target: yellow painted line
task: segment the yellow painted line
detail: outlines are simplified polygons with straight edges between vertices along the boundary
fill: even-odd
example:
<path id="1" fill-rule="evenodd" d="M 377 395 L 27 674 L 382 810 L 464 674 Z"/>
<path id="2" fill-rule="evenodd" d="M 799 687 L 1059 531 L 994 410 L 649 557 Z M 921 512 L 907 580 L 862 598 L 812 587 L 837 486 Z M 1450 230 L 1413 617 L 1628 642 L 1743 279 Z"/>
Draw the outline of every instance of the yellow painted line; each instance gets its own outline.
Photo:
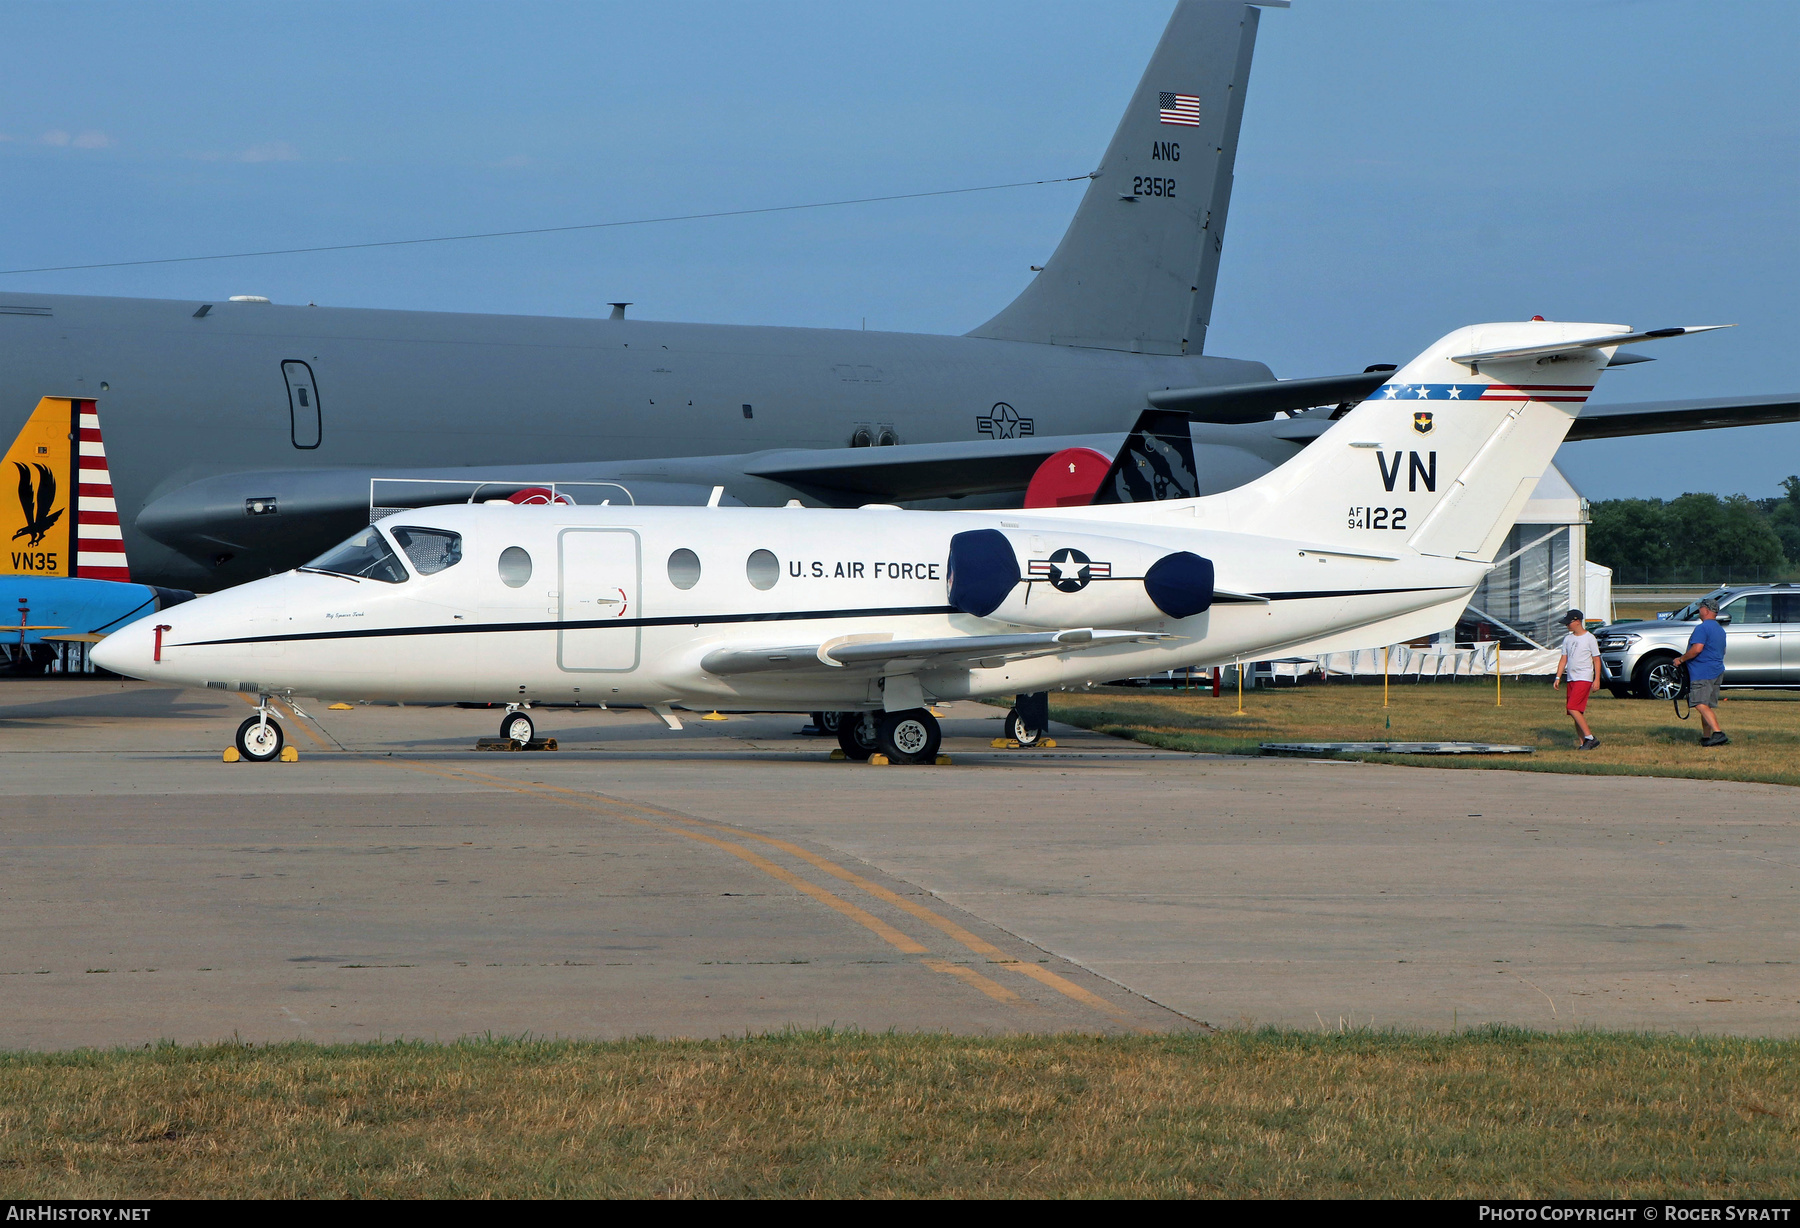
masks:
<path id="1" fill-rule="evenodd" d="M 1023 1006 L 1028 1004 L 1014 992 L 982 975 L 971 968 L 938 959 L 925 959 L 920 962 L 935 971 L 953 976 L 971 985 L 995 1000 L 1012 1006 Z"/>
<path id="2" fill-rule="evenodd" d="M 473 779 L 486 774 L 472 772 L 443 771 L 398 758 L 384 761 L 392 765 L 452 779 L 459 779 L 550 801 L 580 809 L 605 809 L 622 812 L 615 816 L 637 825 L 712 846 L 737 857 L 774 878 L 815 899 L 866 928 L 905 954 L 925 954 L 928 948 L 900 930 L 847 900 L 801 877 L 737 843 L 623 813 L 624 805 L 592 795 L 576 795 L 579 800 L 546 796 L 540 788 L 515 784 L 499 778 Z"/>
<path id="3" fill-rule="evenodd" d="M 1124 1022 L 1128 1017 L 1124 1012 L 1103 998 L 1055 973 L 1036 964 L 1021 961 L 1007 963 L 1002 966 L 1031 978 L 1072 998 Z"/>
<path id="4" fill-rule="evenodd" d="M 705 820 L 696 819 L 642 803 L 606 799 L 616 805 L 629 807 L 679 822 L 703 826 L 778 848 L 928 923 L 972 952 L 1019 972 L 1072 999 L 1124 1022 L 1128 1017 L 1118 1007 L 1077 984 L 1042 967 L 1017 960 L 965 928 L 918 903 L 788 841 Z M 578 797 L 596 798 L 600 795 L 557 786 L 537 785 L 534 790 L 554 791 Z M 489 777 L 503 783 L 503 778 Z"/>

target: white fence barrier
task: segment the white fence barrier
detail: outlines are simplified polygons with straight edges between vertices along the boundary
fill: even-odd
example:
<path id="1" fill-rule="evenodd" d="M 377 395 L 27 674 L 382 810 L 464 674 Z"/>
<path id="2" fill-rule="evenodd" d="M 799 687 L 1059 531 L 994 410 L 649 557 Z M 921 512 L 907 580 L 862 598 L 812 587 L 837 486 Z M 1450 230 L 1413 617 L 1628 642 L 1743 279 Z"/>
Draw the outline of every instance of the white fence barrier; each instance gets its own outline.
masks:
<path id="1" fill-rule="evenodd" d="M 1426 647 L 1395 646 L 1329 654 L 1317 658 L 1318 669 L 1326 676 L 1380 676 L 1386 668 L 1388 676 L 1416 676 L 1426 678 L 1468 676 L 1491 676 L 1496 668 L 1496 656 L 1504 657 L 1512 654 L 1498 654 L 1496 642 L 1468 645 L 1433 645 Z"/>

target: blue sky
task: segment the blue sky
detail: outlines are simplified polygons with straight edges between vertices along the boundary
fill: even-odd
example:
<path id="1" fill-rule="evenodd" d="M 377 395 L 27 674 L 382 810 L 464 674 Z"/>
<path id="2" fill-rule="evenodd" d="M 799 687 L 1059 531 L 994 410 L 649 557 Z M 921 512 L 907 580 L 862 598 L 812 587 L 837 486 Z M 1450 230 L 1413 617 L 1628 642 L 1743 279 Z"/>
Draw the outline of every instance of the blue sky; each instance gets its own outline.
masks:
<path id="1" fill-rule="evenodd" d="M 1168 2 L 1036 3 L 274 4 L 13 3 L 0 9 L 0 41 L 12 67 L 0 80 L 0 269 L 658 216 L 1076 175 L 1096 162 L 1169 12 Z M 1458 324 L 1535 315 L 1646 325 L 1736 322 L 1740 329 L 1657 346 L 1658 362 L 1610 373 L 1598 398 L 1612 401 L 1799 391 L 1800 143 L 1800 5 L 1785 3 L 1391 3 L 1303 0 L 1262 18 L 1209 352 L 1265 360 L 1283 377 L 1329 374 L 1407 358 Z M 253 292 L 286 302 L 581 315 L 629 298 L 637 315 L 681 320 L 964 332 L 1008 302 L 1057 243 L 1081 186 L 1059 185 L 802 213 L 409 248 L 0 278 L 0 289 L 199 298 Z M 1712 490 L 1766 496 L 1800 466 L 1800 424 L 1567 446 L 1562 465 L 1591 498 Z"/>

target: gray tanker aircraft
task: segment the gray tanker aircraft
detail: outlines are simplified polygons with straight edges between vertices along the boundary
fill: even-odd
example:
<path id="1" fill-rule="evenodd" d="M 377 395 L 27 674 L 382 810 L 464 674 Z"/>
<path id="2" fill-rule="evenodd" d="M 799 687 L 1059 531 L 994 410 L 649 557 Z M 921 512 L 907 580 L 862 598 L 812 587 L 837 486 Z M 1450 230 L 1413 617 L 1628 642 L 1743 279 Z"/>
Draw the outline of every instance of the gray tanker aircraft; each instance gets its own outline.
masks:
<path id="1" fill-rule="evenodd" d="M 1273 469 L 1331 426 L 1332 417 L 1382 384 L 1389 370 L 1279 382 L 1264 363 L 1204 355 L 1259 10 L 1239 0 L 1180 0 L 1059 247 L 1016 300 L 964 337 L 627 320 L 623 303 L 605 320 L 285 306 L 245 297 L 206 302 L 0 292 L 0 439 L 12 437 L 46 396 L 98 404 L 107 424 L 113 495 L 134 581 L 211 591 L 304 563 L 388 506 L 419 507 L 553 482 L 580 502 L 847 506 L 954 499 L 969 508 L 1014 501 L 1049 455 L 1083 444 L 1110 456 L 1146 404 L 1191 417 L 1195 470 L 1176 493 L 1191 496 L 1230 490 Z M 1614 405 L 1575 421 L 1570 439 L 1800 419 L 1800 398 Z"/>

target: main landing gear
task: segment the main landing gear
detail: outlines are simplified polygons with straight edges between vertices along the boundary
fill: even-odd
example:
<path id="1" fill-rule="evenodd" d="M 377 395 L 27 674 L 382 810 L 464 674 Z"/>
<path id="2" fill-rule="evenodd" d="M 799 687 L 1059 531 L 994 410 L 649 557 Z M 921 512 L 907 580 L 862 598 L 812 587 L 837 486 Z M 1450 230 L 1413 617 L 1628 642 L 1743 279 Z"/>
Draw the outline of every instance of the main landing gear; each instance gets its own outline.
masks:
<path id="1" fill-rule="evenodd" d="M 500 726 L 500 736 L 523 746 L 529 744 L 535 736 L 535 726 L 529 715 L 517 704 L 509 704 Z"/>
<path id="2" fill-rule="evenodd" d="M 280 756 L 285 740 L 281 726 L 272 718 L 267 696 L 261 696 L 256 714 L 241 723 L 236 733 L 235 744 L 241 758 L 251 762 L 273 762 Z"/>
<path id="3" fill-rule="evenodd" d="M 855 761 L 866 761 L 879 751 L 890 763 L 907 765 L 935 763 L 941 743 L 941 728 L 936 718 L 924 708 L 891 712 L 838 712 L 837 735 L 840 746 L 848 758 Z"/>

